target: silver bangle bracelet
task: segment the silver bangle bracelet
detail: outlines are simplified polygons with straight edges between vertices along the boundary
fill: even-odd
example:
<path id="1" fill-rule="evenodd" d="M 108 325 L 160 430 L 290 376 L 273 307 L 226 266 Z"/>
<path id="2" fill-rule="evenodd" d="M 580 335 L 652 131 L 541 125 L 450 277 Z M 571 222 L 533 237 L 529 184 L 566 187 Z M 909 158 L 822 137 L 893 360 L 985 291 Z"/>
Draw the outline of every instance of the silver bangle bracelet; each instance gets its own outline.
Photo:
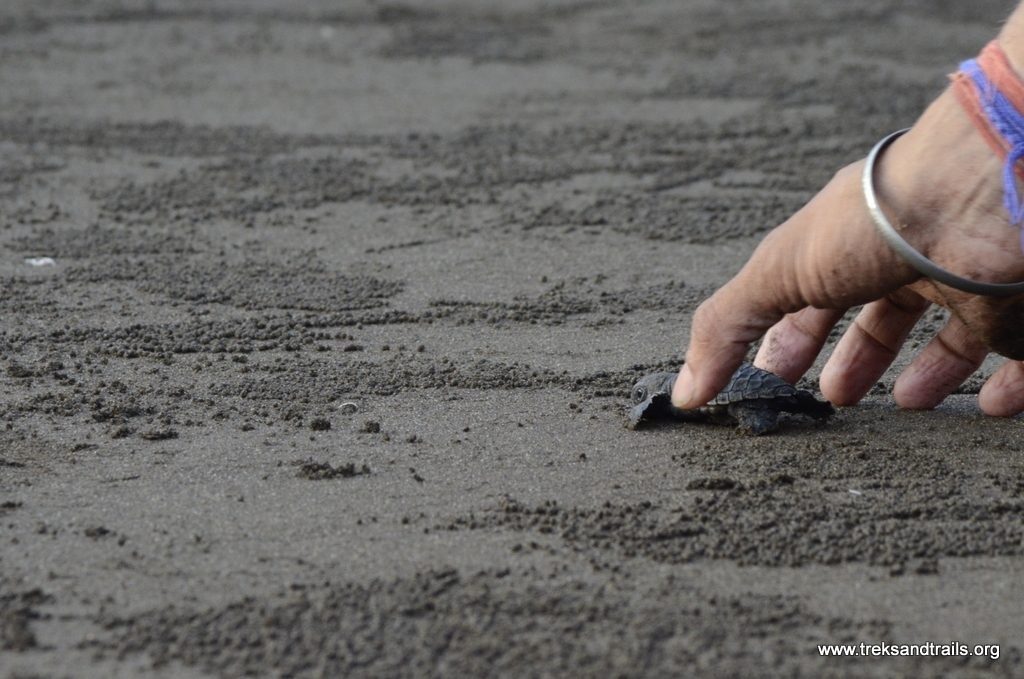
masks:
<path id="1" fill-rule="evenodd" d="M 942 284 L 971 294 L 1002 297 L 1024 293 L 1024 282 L 1006 284 L 984 283 L 961 277 L 939 266 L 913 248 L 897 231 L 889 221 L 879 206 L 874 188 L 874 167 L 883 150 L 910 128 L 906 128 L 890 134 L 877 143 L 867 156 L 862 178 L 863 191 L 868 211 L 880 234 L 898 255 L 924 276 Z"/>

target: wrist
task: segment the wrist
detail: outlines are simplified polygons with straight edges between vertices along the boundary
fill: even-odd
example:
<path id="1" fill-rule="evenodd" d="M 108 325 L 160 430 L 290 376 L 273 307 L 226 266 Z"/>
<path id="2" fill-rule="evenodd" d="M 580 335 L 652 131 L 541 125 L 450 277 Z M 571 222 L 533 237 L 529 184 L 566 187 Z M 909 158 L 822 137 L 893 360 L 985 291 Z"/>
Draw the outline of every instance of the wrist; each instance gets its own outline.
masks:
<path id="1" fill-rule="evenodd" d="M 1010 63 L 1018 75 L 1024 73 L 1024 3 L 1013 12 L 1004 25 L 997 38 Z"/>
<path id="2" fill-rule="evenodd" d="M 945 231 L 960 228 L 959 220 L 949 220 L 950 205 L 966 207 L 979 199 L 986 204 L 994 193 L 992 187 L 998 185 L 1000 167 L 998 158 L 983 142 L 975 127 L 956 100 L 951 88 L 947 88 L 922 114 L 910 130 L 893 144 L 876 169 L 876 187 L 879 203 L 901 235 L 925 256 L 934 256 L 936 243 L 948 235 Z M 949 177 L 951 165 L 956 178 Z"/>
<path id="3" fill-rule="evenodd" d="M 988 145 L 950 89 L 946 90 L 924 113 L 910 132 L 895 142 L 877 169 L 879 200 L 899 232 L 916 250 L 937 264 L 963 277 L 989 283 L 1008 283 L 1020 280 L 1020 248 L 1017 229 L 1009 227 L 1003 202 L 1002 161 Z M 973 250 L 985 255 L 965 259 L 964 252 Z"/>

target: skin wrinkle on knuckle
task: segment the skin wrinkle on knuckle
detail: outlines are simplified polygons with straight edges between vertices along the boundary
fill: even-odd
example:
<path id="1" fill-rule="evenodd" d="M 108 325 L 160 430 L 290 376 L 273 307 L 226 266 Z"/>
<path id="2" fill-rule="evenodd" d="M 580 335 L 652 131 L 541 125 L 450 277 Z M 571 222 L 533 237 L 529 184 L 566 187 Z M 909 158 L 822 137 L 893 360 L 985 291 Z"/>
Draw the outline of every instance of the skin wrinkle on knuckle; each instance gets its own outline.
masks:
<path id="1" fill-rule="evenodd" d="M 796 332 L 807 340 L 816 341 L 817 339 L 816 334 L 805 324 L 803 315 L 799 312 L 798 312 L 787 317 L 790 325 Z"/>
<path id="2" fill-rule="evenodd" d="M 720 292 L 700 304 L 695 311 L 693 315 L 690 340 L 686 355 L 685 361 L 697 374 L 702 374 L 708 369 L 714 369 L 721 360 L 724 344 L 730 344 L 730 341 L 722 342 L 721 314 L 716 310 L 720 302 L 718 296 Z"/>
<path id="3" fill-rule="evenodd" d="M 798 342 L 807 347 L 814 347 L 816 354 L 844 312 L 840 310 L 825 310 L 809 307 L 789 315 L 776 327 L 781 328 L 776 343 L 782 343 L 784 334 L 791 338 L 795 332 L 795 338 L 786 342 L 793 341 Z M 785 346 L 777 349 L 784 350 Z"/>
<path id="4" fill-rule="evenodd" d="M 860 337 L 878 351 L 884 355 L 887 359 L 891 360 L 895 358 L 899 350 L 898 346 L 894 347 L 890 346 L 863 325 L 858 315 L 851 327 L 854 331 L 859 333 Z"/>
<path id="5" fill-rule="evenodd" d="M 936 405 L 978 367 L 984 358 L 984 350 L 978 356 L 972 357 L 964 350 L 957 347 L 956 342 L 945 336 L 950 333 L 963 335 L 967 331 L 963 326 L 952 330 L 949 326 L 937 335 L 932 342 L 912 363 L 897 382 L 898 391 L 911 396 L 904 396 L 902 400 L 910 401 L 910 407 L 932 407 Z M 917 392 L 922 385 L 927 385 L 930 392 L 925 399 Z"/>
<path id="6" fill-rule="evenodd" d="M 842 268 L 831 261 L 831 256 L 817 256 L 813 252 L 799 258 L 790 286 L 796 291 L 786 296 L 793 299 L 792 306 L 808 306 L 820 309 L 835 309 L 848 306 L 839 301 L 845 296 L 845 289 L 848 285 L 848 278 Z"/>
<path id="7" fill-rule="evenodd" d="M 735 280 L 728 284 L 699 306 L 694 314 L 694 328 L 699 328 L 700 341 L 713 345 L 732 344 L 747 344 L 762 335 L 759 325 L 761 313 L 751 297 L 743 295 L 744 286 Z M 736 299 L 742 299 L 741 303 L 737 304 Z"/>
<path id="8" fill-rule="evenodd" d="M 930 302 L 911 292 L 902 290 L 890 295 L 885 298 L 886 302 L 897 312 L 909 317 L 917 316 L 924 312 L 930 304 Z"/>
<path id="9" fill-rule="evenodd" d="M 700 304 L 695 310 L 692 317 L 690 346 L 692 350 L 701 350 L 706 346 L 711 344 L 711 338 L 714 336 L 716 323 L 714 310 L 712 310 L 715 303 L 715 297 L 713 296 Z"/>
<path id="10" fill-rule="evenodd" d="M 964 366 L 976 367 L 984 357 L 984 352 L 979 356 L 971 356 L 963 349 L 957 346 L 955 342 L 945 336 L 945 333 L 941 332 L 934 337 L 937 346 L 945 353 L 940 364 L 945 368 L 953 368 L 949 359 Z"/>
<path id="11" fill-rule="evenodd" d="M 790 301 L 791 306 L 810 306 L 823 309 L 849 308 L 851 293 L 855 298 L 856 272 L 851 265 L 856 262 L 856 254 L 848 251 L 845 234 L 840 232 L 838 241 L 834 224 L 830 221 L 831 215 L 820 216 L 812 214 L 810 224 L 821 225 L 808 230 L 792 249 L 790 275 L 786 282 L 788 290 L 786 296 Z M 841 205 L 847 201 L 842 184 L 825 188 L 833 192 L 827 202 Z M 846 181 L 840 172 L 835 181 L 840 182 Z"/>
<path id="12" fill-rule="evenodd" d="M 806 258 L 792 245 L 794 224 L 789 223 L 772 232 L 760 244 L 748 263 L 741 271 L 739 276 L 745 289 L 751 294 L 747 305 L 758 312 L 762 323 L 769 319 L 774 323 L 788 314 L 796 312 L 810 305 L 806 298 L 805 269 L 809 269 L 804 262 Z M 802 244 L 806 241 L 797 241 Z"/>
<path id="13" fill-rule="evenodd" d="M 899 352 L 908 334 L 929 304 L 926 300 L 912 300 L 902 299 L 897 295 L 890 295 L 867 306 L 854 320 L 853 327 L 859 328 L 864 336 L 873 341 L 875 345 L 884 349 L 884 354 L 892 360 Z"/>

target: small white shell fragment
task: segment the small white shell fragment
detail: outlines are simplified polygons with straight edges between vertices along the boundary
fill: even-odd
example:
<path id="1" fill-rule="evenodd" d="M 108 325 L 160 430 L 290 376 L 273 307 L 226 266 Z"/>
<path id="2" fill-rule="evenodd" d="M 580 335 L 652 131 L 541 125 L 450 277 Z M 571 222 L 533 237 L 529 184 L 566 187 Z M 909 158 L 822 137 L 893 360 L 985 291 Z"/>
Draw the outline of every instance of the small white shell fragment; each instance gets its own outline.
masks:
<path id="1" fill-rule="evenodd" d="M 24 260 L 25 264 L 35 267 L 52 266 L 56 265 L 56 261 L 50 257 L 31 257 Z"/>
<path id="2" fill-rule="evenodd" d="M 359 408 L 357 403 L 349 401 L 340 404 L 336 407 L 344 414 L 352 414 L 358 412 Z"/>
<path id="3" fill-rule="evenodd" d="M 848 492 L 853 495 L 858 496 L 859 496 L 863 495 L 862 491 L 854 489 L 848 489 Z"/>

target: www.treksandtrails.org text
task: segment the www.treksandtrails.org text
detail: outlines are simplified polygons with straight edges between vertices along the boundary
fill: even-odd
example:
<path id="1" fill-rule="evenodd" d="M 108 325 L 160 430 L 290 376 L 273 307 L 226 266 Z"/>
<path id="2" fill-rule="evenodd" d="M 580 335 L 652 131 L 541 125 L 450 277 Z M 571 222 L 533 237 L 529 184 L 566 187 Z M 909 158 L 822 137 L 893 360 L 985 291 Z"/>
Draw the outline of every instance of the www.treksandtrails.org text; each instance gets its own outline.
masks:
<path id="1" fill-rule="evenodd" d="M 919 656 L 924 657 L 949 657 L 982 656 L 997 660 L 1000 655 L 1000 646 L 996 644 L 986 645 L 987 644 L 970 645 L 958 642 L 953 642 L 942 644 L 928 642 L 920 644 L 891 644 L 882 642 L 873 644 L 869 643 L 830 645 L 818 645 L 817 648 L 820 656 L 871 656 L 882 657 L 886 656 L 903 657 Z"/>

